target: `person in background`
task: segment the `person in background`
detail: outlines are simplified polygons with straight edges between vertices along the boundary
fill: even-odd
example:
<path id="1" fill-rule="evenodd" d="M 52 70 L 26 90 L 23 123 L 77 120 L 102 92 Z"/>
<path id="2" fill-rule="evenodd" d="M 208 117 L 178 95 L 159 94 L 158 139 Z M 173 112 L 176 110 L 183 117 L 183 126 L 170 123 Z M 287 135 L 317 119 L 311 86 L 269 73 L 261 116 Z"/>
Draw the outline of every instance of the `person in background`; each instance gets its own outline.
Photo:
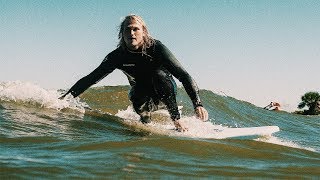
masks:
<path id="1" fill-rule="evenodd" d="M 280 110 L 281 105 L 277 102 L 271 102 L 270 104 L 263 108 L 264 109 L 277 111 L 281 111 Z"/>
<path id="2" fill-rule="evenodd" d="M 178 131 L 185 131 L 189 129 L 180 121 L 180 115 L 176 100 L 177 87 L 173 77 L 177 78 L 182 83 L 192 102 L 194 107 L 196 116 L 201 120 L 206 121 L 208 118 L 208 113 L 201 102 L 198 88 L 196 83 L 167 47 L 159 41 L 150 36 L 146 24 L 140 16 L 134 15 L 127 15 L 120 25 L 120 29 L 118 35 L 119 43 L 116 49 L 109 53 L 95 70 L 75 83 L 68 92 L 59 98 L 62 99 L 69 93 L 76 97 L 82 93 L 92 85 L 98 82 L 116 69 L 120 69 L 126 75 L 131 86 L 129 94 L 129 98 L 133 106 L 136 113 L 140 115 L 140 121 L 143 123 L 149 123 L 151 119 L 151 112 L 159 109 L 163 103 L 169 112 L 172 120 L 175 126 Z"/>

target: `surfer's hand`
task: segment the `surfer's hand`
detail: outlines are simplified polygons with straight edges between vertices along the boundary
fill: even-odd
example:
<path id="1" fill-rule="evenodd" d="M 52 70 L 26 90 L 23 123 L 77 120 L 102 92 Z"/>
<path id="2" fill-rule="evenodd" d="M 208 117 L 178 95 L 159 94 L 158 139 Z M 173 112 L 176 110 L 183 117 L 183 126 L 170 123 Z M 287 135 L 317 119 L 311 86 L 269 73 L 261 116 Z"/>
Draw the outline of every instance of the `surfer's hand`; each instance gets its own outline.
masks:
<path id="1" fill-rule="evenodd" d="M 175 127 L 177 131 L 182 132 L 188 131 L 188 129 L 183 123 L 182 124 L 180 120 L 175 120 L 174 123 Z"/>
<path id="2" fill-rule="evenodd" d="M 208 114 L 207 110 L 203 107 L 201 106 L 199 106 L 195 108 L 195 112 L 197 117 L 198 118 L 203 121 L 207 121 L 208 119 Z"/>

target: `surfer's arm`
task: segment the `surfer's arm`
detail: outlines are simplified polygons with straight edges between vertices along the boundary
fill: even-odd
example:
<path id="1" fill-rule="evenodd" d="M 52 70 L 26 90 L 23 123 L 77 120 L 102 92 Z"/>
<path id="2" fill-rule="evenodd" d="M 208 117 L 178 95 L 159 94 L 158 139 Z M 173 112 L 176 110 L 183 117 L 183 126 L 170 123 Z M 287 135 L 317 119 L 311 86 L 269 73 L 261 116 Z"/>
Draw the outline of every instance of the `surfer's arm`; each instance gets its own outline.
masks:
<path id="1" fill-rule="evenodd" d="M 196 83 L 186 70 L 185 70 L 179 62 L 166 46 L 165 46 L 160 42 L 158 40 L 158 49 L 160 56 L 160 57 L 164 63 L 164 67 L 176 78 L 182 83 L 187 93 L 192 101 L 194 108 L 195 108 L 202 105 L 199 95 L 199 90 Z"/>
<path id="2" fill-rule="evenodd" d="M 171 53 L 169 49 L 164 46 L 161 42 L 158 42 L 158 50 L 160 53 L 160 58 L 162 59 L 164 63 L 164 67 L 175 77 L 182 83 L 187 93 L 192 101 L 197 117 L 201 119 L 202 120 L 207 120 L 208 118 L 208 113 L 206 109 L 203 106 L 200 99 L 198 86 L 191 76 L 189 74 L 182 66 L 172 53 Z"/>
<path id="3" fill-rule="evenodd" d="M 87 89 L 94 84 L 95 84 L 112 72 L 115 68 L 115 66 L 107 59 L 108 55 L 103 62 L 93 71 L 88 75 L 82 78 L 73 85 L 68 92 L 61 97 L 59 98 L 62 99 L 66 96 L 66 95 L 70 93 L 75 97 L 79 96 L 82 93 Z"/>

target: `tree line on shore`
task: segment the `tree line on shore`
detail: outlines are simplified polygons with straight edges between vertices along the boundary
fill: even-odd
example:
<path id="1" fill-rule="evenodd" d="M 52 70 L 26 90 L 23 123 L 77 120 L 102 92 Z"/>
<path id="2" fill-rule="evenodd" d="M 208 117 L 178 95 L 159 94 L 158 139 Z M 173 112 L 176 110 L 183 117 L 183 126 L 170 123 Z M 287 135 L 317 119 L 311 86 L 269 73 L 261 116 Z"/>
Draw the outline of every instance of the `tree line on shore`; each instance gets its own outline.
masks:
<path id="1" fill-rule="evenodd" d="M 301 97 L 301 101 L 297 107 L 302 110 L 298 111 L 293 112 L 297 114 L 308 115 L 319 115 L 320 113 L 320 94 L 317 92 L 307 92 Z M 308 109 L 303 109 L 306 108 Z"/>

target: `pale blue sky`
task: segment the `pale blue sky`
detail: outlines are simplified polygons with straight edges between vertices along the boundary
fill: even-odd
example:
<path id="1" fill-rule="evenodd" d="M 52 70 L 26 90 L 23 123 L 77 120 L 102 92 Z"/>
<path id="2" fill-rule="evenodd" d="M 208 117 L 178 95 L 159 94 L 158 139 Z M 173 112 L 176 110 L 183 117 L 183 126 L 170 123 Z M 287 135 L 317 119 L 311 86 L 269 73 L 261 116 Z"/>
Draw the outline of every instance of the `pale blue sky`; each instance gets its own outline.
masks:
<path id="1" fill-rule="evenodd" d="M 261 106 L 265 106 L 271 101 L 279 101 L 287 111 L 295 109 L 302 95 L 308 91 L 320 91 L 319 69 L 320 65 L 320 1 L 304 0 L 259 0 L 255 1 L 245 0 L 241 1 L 225 0 L 161 0 L 116 0 L 110 1 L 52 0 L 38 1 L 18 0 L 0 0 L 0 57 L 1 61 L 0 82 L 17 80 L 33 82 L 45 88 L 50 89 L 68 88 L 99 65 L 104 57 L 117 46 L 117 41 L 118 26 L 122 17 L 134 13 L 142 16 L 146 22 L 152 35 L 163 42 L 176 56 L 197 82 L 200 88 L 224 92 L 228 95 Z M 128 84 L 124 75 L 118 70 L 96 85 L 98 86 L 124 84 Z"/>

